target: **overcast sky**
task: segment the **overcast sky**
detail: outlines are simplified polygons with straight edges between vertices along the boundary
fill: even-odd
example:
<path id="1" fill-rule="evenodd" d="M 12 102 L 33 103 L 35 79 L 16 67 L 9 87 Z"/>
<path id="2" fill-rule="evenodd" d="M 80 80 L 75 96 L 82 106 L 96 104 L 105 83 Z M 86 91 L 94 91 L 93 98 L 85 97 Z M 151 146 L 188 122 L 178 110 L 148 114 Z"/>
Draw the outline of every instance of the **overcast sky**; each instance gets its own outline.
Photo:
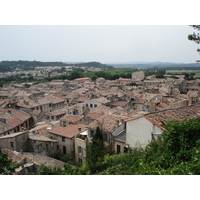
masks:
<path id="1" fill-rule="evenodd" d="M 62 26 L 58 25 L 42 26 L 26 25 L 22 26 L 18 25 L 7 25 L 9 26 L 0 25 L 0 61 L 7 60 L 26 60 L 76 62 L 82 61 L 86 62 L 93 61 L 97 61 L 103 63 L 131 62 L 140 61 L 155 62 L 153 61 L 170 62 L 176 62 L 191 63 L 197 60 L 199 56 L 196 51 L 198 45 L 187 39 L 188 34 L 193 33 L 194 29 L 191 27 L 184 25 L 171 25 L 173 26 L 165 25 L 128 25 L 107 26 L 95 25 L 73 25 L 75 26 L 67 25 Z"/>

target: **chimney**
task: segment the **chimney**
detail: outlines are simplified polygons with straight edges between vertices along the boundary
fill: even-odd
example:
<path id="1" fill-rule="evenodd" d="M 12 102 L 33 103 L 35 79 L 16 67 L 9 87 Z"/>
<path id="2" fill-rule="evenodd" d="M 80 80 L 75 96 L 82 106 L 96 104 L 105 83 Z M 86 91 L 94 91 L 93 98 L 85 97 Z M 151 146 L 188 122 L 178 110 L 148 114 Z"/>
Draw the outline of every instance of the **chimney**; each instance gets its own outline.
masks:
<path id="1" fill-rule="evenodd" d="M 81 131 L 81 127 L 79 127 L 78 129 L 79 133 Z"/>

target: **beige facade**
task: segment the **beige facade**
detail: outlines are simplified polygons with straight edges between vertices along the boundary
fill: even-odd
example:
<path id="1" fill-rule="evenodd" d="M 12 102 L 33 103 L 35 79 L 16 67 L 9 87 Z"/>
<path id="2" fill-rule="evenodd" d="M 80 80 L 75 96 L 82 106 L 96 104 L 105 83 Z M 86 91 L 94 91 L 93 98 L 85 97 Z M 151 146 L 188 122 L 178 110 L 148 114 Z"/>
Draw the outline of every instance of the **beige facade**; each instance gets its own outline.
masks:
<path id="1" fill-rule="evenodd" d="M 114 152 L 118 154 L 120 154 L 125 153 L 125 152 L 127 148 L 126 149 L 126 144 L 124 142 L 118 141 L 115 140 L 114 147 Z"/>
<path id="2" fill-rule="evenodd" d="M 6 148 L 11 150 L 20 152 L 21 151 L 28 151 L 29 147 L 28 146 L 28 133 L 29 135 L 28 131 L 24 131 L 26 132 L 20 132 L 11 134 L 6 136 L 0 137 L 0 149 Z"/>
<path id="3" fill-rule="evenodd" d="M 55 148 L 57 148 L 57 152 L 60 154 L 66 155 L 68 158 L 72 158 L 72 159 L 74 158 L 75 138 L 76 137 L 70 138 L 69 138 L 62 136 L 49 132 L 49 137 L 53 139 L 54 140 L 58 141 L 57 147 Z"/>
<path id="4" fill-rule="evenodd" d="M 33 134 L 29 136 L 29 150 L 30 152 L 39 153 L 43 155 L 51 156 L 59 153 L 58 145 L 58 141 L 54 140 L 51 139 L 41 135 L 37 134 Z"/>
<path id="5" fill-rule="evenodd" d="M 75 156 L 76 162 L 81 164 L 86 162 L 86 149 L 89 142 L 88 141 L 88 130 L 85 130 L 85 131 L 78 134 L 77 135 L 75 139 Z"/>
<path id="6" fill-rule="evenodd" d="M 132 73 L 132 80 L 143 80 L 145 76 L 144 77 L 144 72 L 142 71 L 138 72 L 136 72 Z"/>

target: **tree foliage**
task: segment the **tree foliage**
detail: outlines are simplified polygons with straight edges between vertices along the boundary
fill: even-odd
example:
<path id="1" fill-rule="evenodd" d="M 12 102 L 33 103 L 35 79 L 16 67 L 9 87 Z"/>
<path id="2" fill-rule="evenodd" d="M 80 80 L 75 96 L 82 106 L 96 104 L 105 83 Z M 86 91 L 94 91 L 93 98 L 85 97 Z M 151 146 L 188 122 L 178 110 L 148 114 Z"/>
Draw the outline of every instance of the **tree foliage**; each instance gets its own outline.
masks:
<path id="1" fill-rule="evenodd" d="M 184 72 L 183 75 L 185 75 L 184 78 L 186 80 L 194 80 L 195 78 L 194 79 L 195 73 L 188 73 Z"/>
<path id="2" fill-rule="evenodd" d="M 92 139 L 92 141 L 88 146 L 86 151 L 87 153 L 87 163 L 89 170 L 93 173 L 100 170 L 102 161 L 103 161 L 105 152 L 105 149 L 103 141 L 103 137 L 102 132 L 98 126 L 96 129 L 96 133 L 94 135 Z"/>
<path id="3" fill-rule="evenodd" d="M 156 67 L 155 67 L 151 69 L 147 69 L 143 71 L 145 71 L 145 77 L 152 75 L 155 75 L 157 79 L 158 78 L 164 78 L 164 73 L 165 75 L 166 71 L 165 69 L 160 69 Z"/>
<path id="4" fill-rule="evenodd" d="M 196 32 L 198 33 L 193 32 L 193 34 L 189 34 L 188 37 L 189 40 L 193 41 L 198 44 L 200 44 L 200 33 Z M 191 25 L 191 28 L 192 26 L 195 30 L 200 31 L 200 25 Z M 200 54 L 200 49 L 198 47 L 197 52 L 199 52 Z"/>
<path id="5" fill-rule="evenodd" d="M 119 156 L 111 156 L 107 157 L 104 161 L 105 170 L 100 173 L 103 174 L 164 174 L 200 174 L 200 119 L 194 119 L 192 120 L 186 120 L 182 122 L 176 121 L 172 121 L 165 125 L 165 129 L 166 129 L 162 135 L 158 140 L 152 142 L 144 149 L 135 149 L 129 154 L 124 154 Z"/>
<path id="6" fill-rule="evenodd" d="M 18 167 L 14 164 L 16 163 L 13 163 L 11 159 L 8 158 L 6 153 L 2 152 L 2 150 L 0 150 L 0 174 L 5 175 L 10 175 L 14 173 L 15 172 L 15 168 Z"/>

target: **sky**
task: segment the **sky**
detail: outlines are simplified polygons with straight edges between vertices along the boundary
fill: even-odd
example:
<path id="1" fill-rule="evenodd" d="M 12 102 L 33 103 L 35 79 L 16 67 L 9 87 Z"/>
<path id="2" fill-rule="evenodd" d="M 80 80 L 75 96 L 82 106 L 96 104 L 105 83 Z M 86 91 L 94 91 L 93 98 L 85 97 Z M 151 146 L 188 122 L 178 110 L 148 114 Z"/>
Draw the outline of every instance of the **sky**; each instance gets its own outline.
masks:
<path id="1" fill-rule="evenodd" d="M 196 50 L 198 45 L 187 39 L 188 34 L 193 33 L 194 29 L 187 25 L 0 25 L 0 61 L 7 60 L 25 60 L 75 62 L 86 62 L 95 61 L 103 63 L 119 63 L 138 62 L 142 61 L 147 62 L 154 62 L 158 61 L 162 62 L 193 63 L 200 58 Z"/>

